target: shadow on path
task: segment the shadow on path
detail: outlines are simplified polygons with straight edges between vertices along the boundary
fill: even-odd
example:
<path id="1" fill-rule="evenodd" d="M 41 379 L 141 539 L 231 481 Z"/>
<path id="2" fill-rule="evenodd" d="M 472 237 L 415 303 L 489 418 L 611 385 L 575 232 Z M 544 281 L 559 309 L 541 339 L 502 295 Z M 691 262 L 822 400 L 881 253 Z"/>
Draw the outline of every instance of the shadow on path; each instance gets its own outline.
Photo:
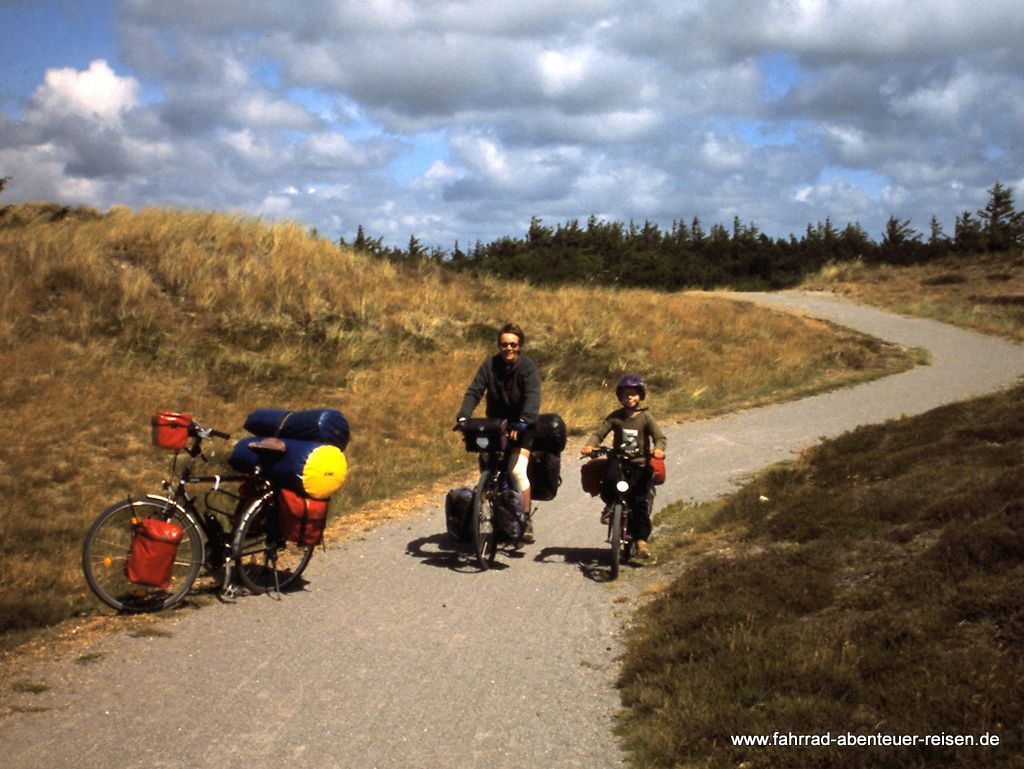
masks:
<path id="1" fill-rule="evenodd" d="M 462 572 L 472 573 L 481 572 L 472 543 L 461 543 L 453 541 L 447 533 L 440 533 L 414 539 L 406 544 L 406 554 L 418 558 L 426 565 Z M 502 562 L 502 559 L 520 560 L 526 556 L 519 548 L 499 542 L 496 560 L 490 565 L 490 570 L 501 570 L 509 568 L 509 564 Z"/>
<path id="2" fill-rule="evenodd" d="M 534 561 L 541 563 L 550 563 L 554 562 L 565 563 L 577 566 L 585 577 L 595 582 L 610 582 L 610 548 L 578 547 L 548 547 L 543 549 L 534 557 Z M 634 566 L 629 561 L 622 566 Z"/>

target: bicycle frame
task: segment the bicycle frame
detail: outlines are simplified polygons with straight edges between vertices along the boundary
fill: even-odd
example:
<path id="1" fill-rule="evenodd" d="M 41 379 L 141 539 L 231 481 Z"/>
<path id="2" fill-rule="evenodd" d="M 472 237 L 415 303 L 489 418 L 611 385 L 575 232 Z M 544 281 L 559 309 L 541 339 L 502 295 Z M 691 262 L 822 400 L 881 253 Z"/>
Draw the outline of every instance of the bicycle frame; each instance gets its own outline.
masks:
<path id="1" fill-rule="evenodd" d="M 203 568 L 208 572 L 214 572 L 224 567 L 224 575 L 219 592 L 222 598 L 234 598 L 235 589 L 232 578 L 233 561 L 231 547 L 232 531 L 237 524 L 241 509 L 230 512 L 218 509 L 209 500 L 213 493 L 222 493 L 239 501 L 241 496 L 221 488 L 223 484 L 238 484 L 253 480 L 257 481 L 258 497 L 265 491 L 266 482 L 255 476 L 244 474 L 212 475 L 193 475 L 192 470 L 197 460 L 205 457 L 202 451 L 202 443 L 205 436 L 201 431 L 196 433 L 184 451 L 187 457 L 180 471 L 177 466 L 179 457 L 176 453 L 172 463 L 171 478 L 162 480 L 161 485 L 168 495 L 146 493 L 143 498 L 176 508 L 199 534 L 203 544 Z M 196 506 L 196 497 L 188 493 L 189 486 L 208 486 L 204 495 L 205 503 L 203 511 Z M 226 529 L 218 518 L 218 514 L 230 520 L 232 529 Z M 219 436 L 223 435 L 215 431 L 209 431 Z"/>
<path id="2" fill-rule="evenodd" d="M 241 482 L 247 480 L 249 476 L 190 476 L 180 478 L 172 496 L 166 496 L 147 493 L 144 498 L 153 501 L 176 507 L 199 532 L 204 544 L 204 567 L 209 571 L 215 571 L 223 566 L 227 566 L 223 588 L 229 584 L 231 558 L 229 533 L 213 511 L 217 509 L 208 502 L 201 512 L 195 503 L 195 498 L 187 494 L 185 487 L 190 484 L 213 486 L 206 493 L 206 497 L 215 492 L 221 492 L 239 500 L 240 496 L 221 489 L 220 484 L 227 482 Z M 235 514 L 217 510 L 222 515 L 229 519 L 234 518 Z"/>
<path id="3" fill-rule="evenodd" d="M 625 493 L 620 493 L 617 500 L 613 504 L 621 505 L 622 511 L 619 522 L 618 531 L 620 542 L 624 545 L 630 545 L 633 540 L 629 532 L 629 521 L 631 514 L 631 508 L 625 497 Z M 606 541 L 611 543 L 616 529 L 614 516 L 609 520 Z"/>

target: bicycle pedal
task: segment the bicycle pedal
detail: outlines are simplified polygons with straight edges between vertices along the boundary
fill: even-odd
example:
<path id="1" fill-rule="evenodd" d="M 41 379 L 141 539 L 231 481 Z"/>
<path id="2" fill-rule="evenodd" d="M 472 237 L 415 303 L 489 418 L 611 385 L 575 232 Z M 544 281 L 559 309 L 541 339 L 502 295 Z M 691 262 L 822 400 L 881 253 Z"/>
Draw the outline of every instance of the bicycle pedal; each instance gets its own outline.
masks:
<path id="1" fill-rule="evenodd" d="M 221 598 L 232 601 L 237 599 L 239 592 L 238 587 L 233 584 L 226 584 L 220 592 Z"/>

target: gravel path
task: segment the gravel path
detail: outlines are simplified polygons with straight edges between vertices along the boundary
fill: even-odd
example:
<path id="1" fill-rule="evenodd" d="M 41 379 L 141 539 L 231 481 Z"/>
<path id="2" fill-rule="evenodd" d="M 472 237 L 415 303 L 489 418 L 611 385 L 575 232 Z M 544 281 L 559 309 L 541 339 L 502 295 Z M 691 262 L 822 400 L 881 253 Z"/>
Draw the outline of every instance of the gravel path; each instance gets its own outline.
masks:
<path id="1" fill-rule="evenodd" d="M 610 729 L 619 698 L 614 687 L 622 628 L 634 604 L 636 578 L 604 583 L 606 548 L 596 502 L 579 491 L 576 458 L 563 455 L 564 485 L 556 502 L 541 503 L 536 525 L 538 542 L 513 555 L 499 555 L 497 569 L 479 574 L 469 554 L 446 544 L 441 498 L 409 518 L 389 523 L 313 558 L 307 590 L 283 598 L 257 597 L 170 613 L 164 625 L 170 637 L 97 639 L 78 659 L 52 660 L 43 668 L 24 671 L 23 681 L 48 683 L 47 691 L 18 695 L 35 710 L 14 712 L 0 720 L 0 740 L 8 769 L 167 767 L 215 768 L 242 766 L 390 768 L 619 767 L 626 763 Z M 821 295 L 787 293 L 741 297 L 807 312 L 897 343 L 930 349 L 934 364 L 851 389 L 698 422 L 669 426 L 669 481 L 659 492 L 658 507 L 676 499 L 710 499 L 730 490 L 746 476 L 817 441 L 860 425 L 915 413 L 1013 384 L 1024 372 L 1024 348 L 929 321 L 908 319 Z"/>

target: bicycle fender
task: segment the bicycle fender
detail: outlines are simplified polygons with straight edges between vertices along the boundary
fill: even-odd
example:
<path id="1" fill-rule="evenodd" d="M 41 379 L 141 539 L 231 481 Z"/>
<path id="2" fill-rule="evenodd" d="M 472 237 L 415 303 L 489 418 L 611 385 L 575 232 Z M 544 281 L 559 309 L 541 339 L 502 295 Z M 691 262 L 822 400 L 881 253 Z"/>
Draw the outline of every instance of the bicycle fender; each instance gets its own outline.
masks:
<path id="1" fill-rule="evenodd" d="M 181 505 L 177 503 L 171 498 L 162 495 L 146 493 L 144 499 L 151 501 L 160 502 L 176 508 L 186 515 L 188 515 L 188 513 Z"/>
<path id="2" fill-rule="evenodd" d="M 161 503 L 176 509 L 194 526 L 201 532 L 203 532 L 203 528 L 193 513 L 172 499 L 163 495 L 146 493 L 144 499 L 146 500 Z"/>

